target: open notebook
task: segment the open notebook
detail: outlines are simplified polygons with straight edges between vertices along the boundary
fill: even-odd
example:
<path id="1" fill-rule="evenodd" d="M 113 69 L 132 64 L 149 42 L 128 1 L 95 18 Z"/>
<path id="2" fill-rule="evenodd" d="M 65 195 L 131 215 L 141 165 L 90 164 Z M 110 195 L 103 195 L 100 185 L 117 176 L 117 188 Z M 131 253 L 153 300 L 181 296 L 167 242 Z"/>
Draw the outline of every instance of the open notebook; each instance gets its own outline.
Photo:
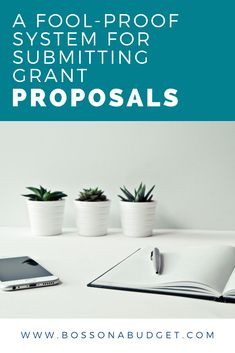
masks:
<path id="1" fill-rule="evenodd" d="M 149 257 L 152 249 L 148 248 L 139 249 L 87 285 L 90 287 L 95 287 L 136 291 L 151 292 L 162 294 L 176 295 L 209 299 L 213 299 L 221 301 L 231 301 L 235 300 L 235 248 L 230 246 L 201 246 L 199 247 L 188 247 L 180 251 L 170 252 L 162 252 L 163 256 L 163 269 L 161 275 L 157 275 L 154 271 L 153 264 Z"/>

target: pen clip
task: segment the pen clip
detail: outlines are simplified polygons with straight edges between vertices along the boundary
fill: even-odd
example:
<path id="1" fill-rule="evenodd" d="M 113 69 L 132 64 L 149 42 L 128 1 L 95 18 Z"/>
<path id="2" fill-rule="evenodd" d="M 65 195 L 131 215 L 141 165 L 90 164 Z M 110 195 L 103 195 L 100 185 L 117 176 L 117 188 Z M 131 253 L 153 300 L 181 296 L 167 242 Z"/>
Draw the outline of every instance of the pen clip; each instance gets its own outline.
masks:
<path id="1" fill-rule="evenodd" d="M 161 274 L 162 266 L 162 255 L 163 254 L 159 253 L 158 258 L 158 265 L 156 273 L 159 274 Z"/>

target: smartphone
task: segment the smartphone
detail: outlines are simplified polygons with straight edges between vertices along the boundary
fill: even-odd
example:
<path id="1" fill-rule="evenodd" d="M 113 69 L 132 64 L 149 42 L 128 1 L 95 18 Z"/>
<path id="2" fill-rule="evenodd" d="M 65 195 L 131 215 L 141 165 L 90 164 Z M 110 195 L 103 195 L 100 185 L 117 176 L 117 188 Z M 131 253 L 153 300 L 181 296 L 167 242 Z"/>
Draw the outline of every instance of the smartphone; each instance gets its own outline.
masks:
<path id="1" fill-rule="evenodd" d="M 60 283 L 59 278 L 55 276 L 30 257 L 26 256 L 21 257 L 0 258 L 0 286 L 2 290 L 9 291 L 13 291 L 17 290 L 35 288 L 55 285 Z"/>

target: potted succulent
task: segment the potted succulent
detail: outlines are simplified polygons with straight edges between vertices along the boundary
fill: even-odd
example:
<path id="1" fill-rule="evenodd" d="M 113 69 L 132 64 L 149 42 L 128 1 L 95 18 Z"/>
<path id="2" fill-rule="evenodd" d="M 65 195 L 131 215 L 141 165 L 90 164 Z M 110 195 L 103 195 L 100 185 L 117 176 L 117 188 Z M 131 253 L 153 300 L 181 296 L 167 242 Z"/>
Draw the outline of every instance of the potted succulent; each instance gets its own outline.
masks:
<path id="1" fill-rule="evenodd" d="M 98 188 L 94 188 L 84 189 L 79 193 L 79 197 L 74 201 L 76 209 L 76 219 L 78 234 L 82 236 L 101 236 L 107 234 L 108 216 L 111 202 L 107 198 L 103 191 Z"/>
<path id="2" fill-rule="evenodd" d="M 155 186 L 156 185 L 152 186 L 146 193 L 146 187 L 142 182 L 136 190 L 132 194 L 124 185 L 121 189 L 123 195 L 117 195 L 121 198 L 120 204 L 121 218 L 121 222 L 124 235 L 132 237 L 144 237 L 151 236 L 154 225 L 155 213 L 156 205 L 156 201 L 153 200 L 153 196 L 152 192 Z"/>
<path id="3" fill-rule="evenodd" d="M 67 195 L 60 191 L 56 191 L 52 192 L 41 186 L 40 188 L 32 187 L 26 187 L 32 193 L 21 195 L 28 198 L 27 202 L 29 217 L 32 233 L 36 235 L 42 236 L 57 235 L 62 233 L 62 226 L 64 211 L 65 201 L 64 199 Z"/>

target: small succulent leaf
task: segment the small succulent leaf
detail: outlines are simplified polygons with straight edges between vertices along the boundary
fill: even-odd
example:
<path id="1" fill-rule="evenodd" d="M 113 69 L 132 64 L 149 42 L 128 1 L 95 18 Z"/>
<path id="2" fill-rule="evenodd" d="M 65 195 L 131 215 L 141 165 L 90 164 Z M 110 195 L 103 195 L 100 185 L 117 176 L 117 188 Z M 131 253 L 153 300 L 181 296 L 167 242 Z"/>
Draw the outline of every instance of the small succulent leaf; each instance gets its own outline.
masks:
<path id="1" fill-rule="evenodd" d="M 127 190 L 125 186 L 122 188 L 120 188 L 121 190 L 127 198 L 129 201 L 134 201 L 135 199 L 135 197 Z"/>
<path id="2" fill-rule="evenodd" d="M 142 182 L 141 182 L 137 190 L 137 196 L 138 196 L 142 188 Z"/>
<path id="3" fill-rule="evenodd" d="M 39 197 L 37 195 L 33 194 L 23 194 L 22 196 L 30 198 L 34 198 Z"/>
<path id="4" fill-rule="evenodd" d="M 151 195 L 152 192 L 155 187 L 155 185 L 152 186 L 152 187 L 147 193 L 145 197 L 146 197 L 146 200 L 148 200 L 150 195 Z"/>
<path id="5" fill-rule="evenodd" d="M 51 195 L 56 196 L 63 196 L 61 195 L 67 196 L 67 195 L 60 191 L 53 191 L 55 192 L 50 192 Z"/>
<path id="6" fill-rule="evenodd" d="M 27 189 L 31 191 L 36 195 L 39 197 L 41 197 L 40 189 L 33 187 L 27 187 Z"/>
<path id="7" fill-rule="evenodd" d="M 128 190 L 121 189 L 121 190 L 127 198 L 129 202 L 130 201 L 131 202 L 132 200 L 133 202 L 135 198 L 134 197 Z"/>
<path id="8" fill-rule="evenodd" d="M 51 193 L 49 191 L 49 200 L 54 200 L 54 201 L 62 199 L 62 198 L 67 196 L 67 195 L 60 191 L 56 191 Z"/>
<path id="9" fill-rule="evenodd" d="M 61 197 L 63 197 L 63 198 L 68 196 L 68 195 L 62 192 L 61 193 Z"/>
<path id="10" fill-rule="evenodd" d="M 43 199 L 43 195 L 47 192 L 48 192 L 48 190 L 43 187 L 40 185 L 40 194 Z M 49 192 L 50 192 L 51 191 L 49 191 Z"/>
<path id="11" fill-rule="evenodd" d="M 125 199 L 123 196 L 119 195 L 117 196 L 123 201 L 129 202 L 128 201 L 130 200 Z"/>
<path id="12" fill-rule="evenodd" d="M 153 196 L 152 194 L 148 199 L 147 201 L 150 202 L 152 200 Z"/>
<path id="13" fill-rule="evenodd" d="M 48 191 L 44 193 L 42 199 L 43 201 L 47 201 L 50 200 L 50 195 L 53 195 L 49 193 L 51 192 Z"/>
<path id="14" fill-rule="evenodd" d="M 144 201 L 145 191 L 146 187 L 147 186 L 143 185 L 140 191 L 139 197 L 140 201 Z"/>

